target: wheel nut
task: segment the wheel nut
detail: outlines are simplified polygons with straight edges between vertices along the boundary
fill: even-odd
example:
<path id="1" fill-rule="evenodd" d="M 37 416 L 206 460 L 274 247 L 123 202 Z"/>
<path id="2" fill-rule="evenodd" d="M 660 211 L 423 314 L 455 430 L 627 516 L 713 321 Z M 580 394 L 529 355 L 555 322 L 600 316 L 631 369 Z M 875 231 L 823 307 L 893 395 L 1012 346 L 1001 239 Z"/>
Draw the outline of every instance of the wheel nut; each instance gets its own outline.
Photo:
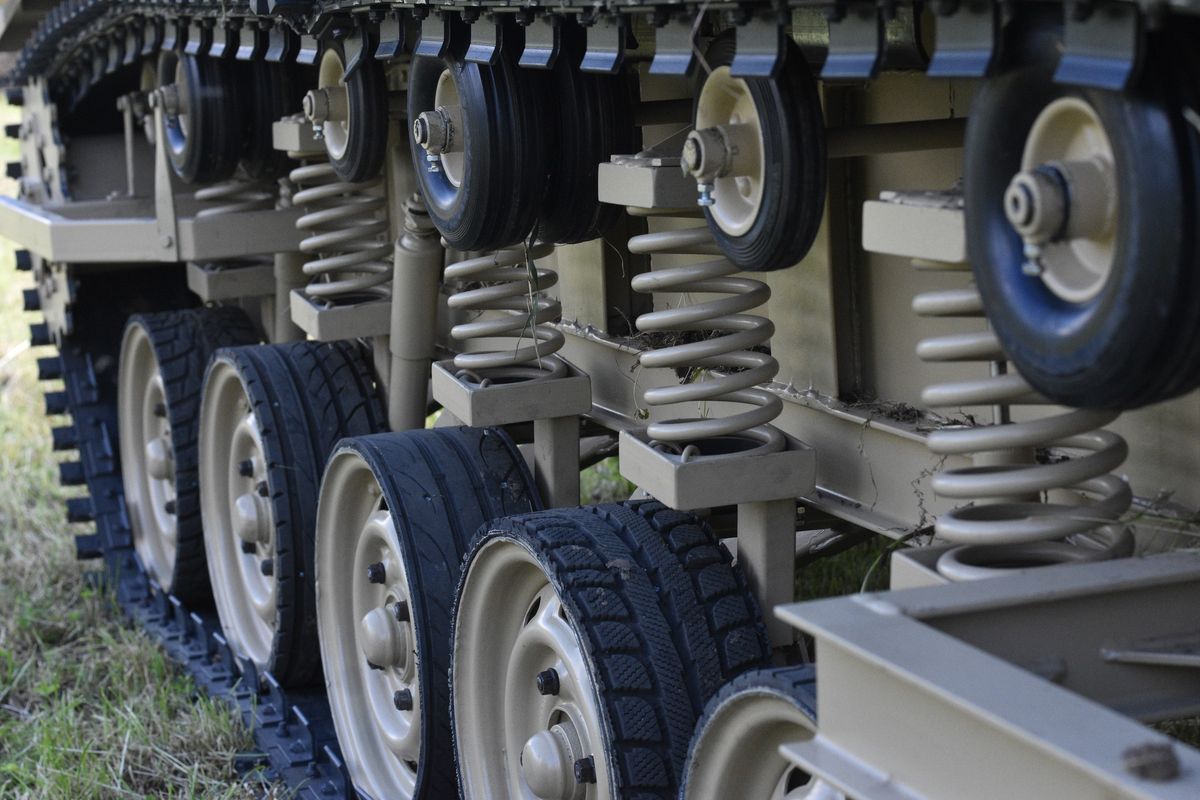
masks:
<path id="1" fill-rule="evenodd" d="M 574 772 L 577 783 L 596 783 L 596 776 L 594 760 L 595 759 L 591 756 L 578 759 L 574 764 Z"/>
<path id="2" fill-rule="evenodd" d="M 153 412 L 156 417 L 166 417 L 167 411 L 165 404 L 160 402 L 155 405 Z"/>
<path id="3" fill-rule="evenodd" d="M 256 485 L 256 490 L 259 496 L 264 498 L 268 496 L 269 492 L 268 485 L 266 481 L 259 481 Z"/>
<path id="4" fill-rule="evenodd" d="M 402 711 L 411 711 L 413 708 L 413 698 L 410 689 L 402 689 L 395 692 L 393 698 L 394 704 L 397 710 Z"/>
<path id="5" fill-rule="evenodd" d="M 253 474 L 253 463 L 251 459 L 248 458 L 241 461 L 238 466 L 238 472 L 241 477 L 251 477 Z"/>
<path id="6" fill-rule="evenodd" d="M 370 583 L 375 584 L 382 584 L 386 582 L 386 570 L 383 562 L 377 562 L 367 566 L 367 578 Z"/>
<path id="7" fill-rule="evenodd" d="M 260 568 L 261 574 L 267 577 L 273 576 L 273 559 L 267 558 L 260 563 Z"/>
<path id="8" fill-rule="evenodd" d="M 410 618 L 408 603 L 402 600 L 400 600 L 393 604 L 391 608 L 394 618 L 399 622 L 408 622 Z"/>
<path id="9" fill-rule="evenodd" d="M 536 677 L 536 684 L 538 692 L 543 696 L 552 695 L 558 695 L 560 690 L 560 682 L 558 672 L 553 668 L 549 668 L 539 673 Z"/>
<path id="10" fill-rule="evenodd" d="M 165 502 L 164 507 L 166 513 L 174 515 L 176 512 L 176 500 L 169 500 Z"/>
<path id="11" fill-rule="evenodd" d="M 247 554 L 254 554 L 257 549 L 255 543 L 248 541 L 243 541 L 241 544 L 241 549 L 242 553 Z"/>

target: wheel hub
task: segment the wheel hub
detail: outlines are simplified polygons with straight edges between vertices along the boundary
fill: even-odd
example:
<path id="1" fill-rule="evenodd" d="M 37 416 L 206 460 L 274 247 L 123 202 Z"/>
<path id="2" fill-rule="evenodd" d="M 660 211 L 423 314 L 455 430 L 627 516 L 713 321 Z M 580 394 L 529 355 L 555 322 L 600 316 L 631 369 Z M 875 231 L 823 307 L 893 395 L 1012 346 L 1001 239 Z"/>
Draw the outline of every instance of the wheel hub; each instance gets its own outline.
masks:
<path id="1" fill-rule="evenodd" d="M 146 444 L 146 460 L 147 470 L 151 477 L 157 480 L 169 480 L 173 475 L 170 445 L 167 435 L 164 434 L 149 440 Z"/>
<path id="2" fill-rule="evenodd" d="M 465 169 L 463 113 L 456 84 L 450 70 L 445 70 L 439 78 L 434 97 L 434 109 L 420 113 L 414 120 L 412 130 L 414 141 L 425 150 L 430 172 L 442 171 L 453 186 L 461 188 Z"/>
<path id="3" fill-rule="evenodd" d="M 359 637 L 362 650 L 369 664 L 382 668 L 398 668 L 403 670 L 406 655 L 410 647 L 407 627 L 396 620 L 394 613 L 383 607 L 376 607 L 365 614 L 360 621 Z"/>
<path id="4" fill-rule="evenodd" d="M 1096 111 L 1080 98 L 1066 97 L 1051 102 L 1039 115 L 1028 134 L 1020 172 L 1014 176 L 1004 196 L 1004 211 L 1011 225 L 1024 240 L 1027 260 L 1022 271 L 1032 276 L 1039 276 L 1053 293 L 1067 302 L 1082 303 L 1094 298 L 1102 291 L 1113 265 L 1116 243 L 1117 200 L 1113 150 Z"/>
<path id="5" fill-rule="evenodd" d="M 529 738 L 521 752 L 520 763 L 522 776 L 533 793 L 542 800 L 572 800 L 583 795 L 583 788 L 575 777 L 575 763 L 585 755 L 579 751 L 580 743 L 573 724 L 568 721 L 536 733 Z"/>

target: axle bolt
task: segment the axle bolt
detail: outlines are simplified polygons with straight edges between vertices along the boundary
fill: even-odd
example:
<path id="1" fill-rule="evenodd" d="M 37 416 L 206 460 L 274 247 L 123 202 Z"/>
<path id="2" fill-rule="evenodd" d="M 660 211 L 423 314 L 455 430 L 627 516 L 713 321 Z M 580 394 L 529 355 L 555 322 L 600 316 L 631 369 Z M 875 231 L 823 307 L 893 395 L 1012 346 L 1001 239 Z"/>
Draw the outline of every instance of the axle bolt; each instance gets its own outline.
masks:
<path id="1" fill-rule="evenodd" d="M 238 463 L 238 474 L 243 477 L 251 477 L 253 474 L 253 463 L 251 459 L 247 458 Z"/>
<path id="2" fill-rule="evenodd" d="M 558 695 L 560 691 L 560 680 L 557 671 L 553 668 L 549 668 L 539 673 L 536 677 L 536 684 L 538 692 L 543 696 L 552 695 Z"/>
<path id="3" fill-rule="evenodd" d="M 382 562 L 371 563 L 367 568 L 367 578 L 370 583 L 375 584 L 382 584 L 386 582 L 386 569 Z"/>
<path id="4" fill-rule="evenodd" d="M 407 689 L 396 690 L 393 696 L 394 705 L 398 711 L 411 711 L 413 708 L 413 699 L 411 691 Z"/>
<path id="5" fill-rule="evenodd" d="M 576 782 L 581 784 L 588 783 L 592 784 L 596 783 L 596 775 L 594 759 L 591 755 L 580 759 L 574 762 L 574 771 Z"/>
<path id="6" fill-rule="evenodd" d="M 274 569 L 273 564 L 273 559 L 267 558 L 260 563 L 260 568 L 261 574 L 267 577 L 273 576 Z"/>

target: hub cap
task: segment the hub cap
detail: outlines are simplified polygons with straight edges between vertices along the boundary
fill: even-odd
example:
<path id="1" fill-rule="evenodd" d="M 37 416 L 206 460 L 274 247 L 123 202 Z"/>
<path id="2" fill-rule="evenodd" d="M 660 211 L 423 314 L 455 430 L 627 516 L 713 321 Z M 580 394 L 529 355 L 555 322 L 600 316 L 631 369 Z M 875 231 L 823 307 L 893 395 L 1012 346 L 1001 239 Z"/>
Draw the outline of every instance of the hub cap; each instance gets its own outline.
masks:
<path id="1" fill-rule="evenodd" d="M 129 328 L 123 341 L 119 371 L 119 426 L 123 478 L 135 549 L 147 570 L 165 590 L 170 592 L 177 551 L 177 530 L 174 456 L 164 386 L 149 336 L 143 327 L 135 325 Z"/>
<path id="2" fill-rule="evenodd" d="M 304 98 L 304 111 L 314 123 L 320 125 L 327 151 L 335 160 L 344 157 L 348 145 L 351 122 L 344 76 L 345 68 L 337 52 L 331 49 L 325 51 L 321 59 L 318 72 L 318 89 Z"/>
<path id="3" fill-rule="evenodd" d="M 202 510 L 209 567 L 214 596 L 226 637 L 235 653 L 261 668 L 269 665 L 276 625 L 276 551 L 267 462 L 257 419 L 235 368 L 225 361 L 214 362 L 205 387 L 201 421 L 200 478 Z"/>
<path id="4" fill-rule="evenodd" d="M 368 465 L 355 453 L 343 451 L 333 457 L 323 482 L 317 530 L 317 599 L 321 649 L 333 717 L 344 756 L 356 787 L 376 797 L 408 798 L 413 795 L 422 752 L 421 693 L 418 668 L 419 658 L 411 614 L 411 594 L 392 516 L 382 500 L 382 493 Z"/>
<path id="5" fill-rule="evenodd" d="M 546 800 L 577 800 L 612 797 L 615 793 L 608 773 L 601 722 L 592 676 L 577 632 L 553 586 L 530 552 L 509 540 L 495 540 L 484 546 L 472 561 L 459 604 L 454 645 L 455 657 L 453 676 L 454 711 L 458 756 L 467 795 L 504 785 L 507 797 Z"/>

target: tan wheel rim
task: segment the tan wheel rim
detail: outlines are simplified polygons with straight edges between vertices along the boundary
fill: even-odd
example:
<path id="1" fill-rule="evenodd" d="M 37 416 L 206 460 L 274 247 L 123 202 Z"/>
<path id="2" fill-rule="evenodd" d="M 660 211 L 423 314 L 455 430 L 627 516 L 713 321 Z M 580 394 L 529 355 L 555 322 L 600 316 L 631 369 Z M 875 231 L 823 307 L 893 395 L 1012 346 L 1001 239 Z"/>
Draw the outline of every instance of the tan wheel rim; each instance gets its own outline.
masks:
<path id="1" fill-rule="evenodd" d="M 454 187 L 458 188 L 462 186 L 465 169 L 465 154 L 462 149 L 461 140 L 464 135 L 462 131 L 457 131 L 453 133 L 460 141 L 459 146 L 453 151 L 440 153 L 439 157 L 442 169 L 447 179 Z M 440 76 L 435 92 L 435 108 L 440 109 L 458 108 L 461 103 L 457 85 L 450 71 L 446 70 Z"/>
<path id="2" fill-rule="evenodd" d="M 342 159 L 347 152 L 351 123 L 350 116 L 347 112 L 344 119 L 328 119 L 322 125 L 322 131 L 327 151 L 333 159 Z M 339 55 L 335 50 L 325 50 L 320 62 L 318 72 L 318 89 L 332 89 L 346 93 L 344 77 L 345 68 Z"/>
<path id="3" fill-rule="evenodd" d="M 808 716 L 786 699 L 773 692 L 750 690 L 735 694 L 720 705 L 701 732 L 689 760 L 685 786 L 685 800 L 725 800 L 735 797 L 753 800 L 845 800 L 845 796 L 826 783 L 803 772 L 779 753 L 780 745 L 812 739 L 815 734 L 814 724 Z"/>
<path id="4" fill-rule="evenodd" d="M 764 158 L 765 148 L 760 117 L 746 81 L 732 76 L 728 66 L 721 66 L 713 70 L 706 79 L 697 102 L 695 128 L 701 130 L 723 126 L 750 126 L 754 135 L 744 138 L 747 146 L 758 150 L 740 154 L 739 162 L 748 165 L 740 174 L 714 178 L 712 194 L 714 202 L 708 209 L 713 219 L 723 231 L 732 236 L 741 236 L 748 232 L 757 218 L 762 202 L 765 172 Z"/>
<path id="5" fill-rule="evenodd" d="M 176 502 L 174 453 L 164 386 L 150 338 L 144 327 L 135 323 L 127 328 L 122 344 L 118 381 L 118 402 L 120 451 L 126 502 L 132 528 L 134 547 L 145 568 L 164 590 L 171 591 L 177 552 L 177 518 L 167 509 Z"/>
<path id="6" fill-rule="evenodd" d="M 411 594 L 392 516 L 383 503 L 381 489 L 368 464 L 356 453 L 344 450 L 335 454 L 326 471 L 319 501 L 316 537 L 316 588 L 319 638 L 330 706 L 343 756 L 356 788 L 378 798 L 408 798 L 414 795 L 419 764 L 422 757 L 421 696 L 418 667 L 420 657 L 411 621 Z"/>
<path id="7" fill-rule="evenodd" d="M 594 680 L 576 628 L 543 570 L 529 550 L 509 540 L 496 538 L 483 546 L 470 563 L 457 611 L 452 678 L 457 756 L 466 795 L 547 800 L 595 800 L 613 797 L 618 793 L 610 774 Z M 575 782 L 575 761 L 588 757 L 593 758 L 596 783 Z M 553 669 L 558 693 L 539 692 L 539 675 Z"/>
<path id="8" fill-rule="evenodd" d="M 276 626 L 275 527 L 269 497 L 262 493 L 267 488 L 267 465 L 258 422 L 237 371 L 229 362 L 219 359 L 213 363 L 206 378 L 201 409 L 199 463 L 201 506 L 208 565 L 215 601 L 227 641 L 238 657 L 248 659 L 261 669 L 269 666 Z"/>
<path id="9" fill-rule="evenodd" d="M 1112 270 L 1118 242 L 1116 225 L 1118 202 L 1114 174 L 1115 154 L 1100 118 L 1090 104 L 1077 97 L 1064 97 L 1051 102 L 1038 116 L 1027 137 L 1019 174 L 1005 196 L 1006 211 L 1015 225 L 1022 215 L 1038 217 L 1054 193 L 1063 194 L 1060 188 L 1038 177 L 1037 172 L 1062 176 L 1055 182 L 1067 185 L 1068 200 L 1055 199 L 1054 204 L 1065 205 L 1068 218 L 1056 226 L 1063 232 L 1048 242 L 1017 226 L 1027 242 L 1037 246 L 1041 279 L 1053 293 L 1067 302 L 1084 303 L 1100 294 Z M 1020 205 L 1024 197 L 1040 196 L 1042 201 L 1024 210 Z"/>

